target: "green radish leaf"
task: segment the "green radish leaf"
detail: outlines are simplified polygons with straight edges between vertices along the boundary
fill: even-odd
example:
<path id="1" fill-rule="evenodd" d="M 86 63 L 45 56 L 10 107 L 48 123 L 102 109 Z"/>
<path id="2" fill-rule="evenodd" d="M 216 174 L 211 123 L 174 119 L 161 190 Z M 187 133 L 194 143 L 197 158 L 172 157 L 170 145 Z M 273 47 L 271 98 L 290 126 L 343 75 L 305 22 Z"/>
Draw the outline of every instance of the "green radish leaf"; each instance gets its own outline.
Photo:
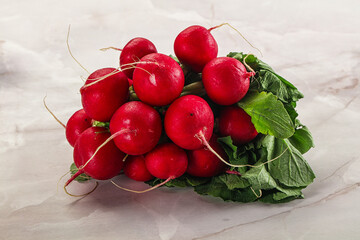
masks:
<path id="1" fill-rule="evenodd" d="M 296 125 L 296 119 L 298 116 L 298 114 L 296 110 L 295 111 L 296 103 L 297 102 L 292 102 L 290 103 L 284 103 L 284 107 L 288 113 L 294 125 Z"/>
<path id="2" fill-rule="evenodd" d="M 289 187 L 305 187 L 314 181 L 315 176 L 311 168 L 302 155 L 291 143 L 288 139 L 280 139 L 273 136 L 268 136 L 264 139 L 263 143 L 266 148 L 268 153 L 267 160 L 272 161 L 268 163 L 268 169 L 271 176 L 282 184 Z M 276 161 L 272 159 L 277 158 Z"/>
<path id="3" fill-rule="evenodd" d="M 236 146 L 233 143 L 230 136 L 219 138 L 217 140 L 220 144 L 228 156 L 228 160 L 231 164 L 242 165 L 248 164 L 249 157 L 248 153 L 244 148 L 240 149 Z M 245 167 L 241 167 L 236 169 L 239 173 L 243 173 L 245 172 L 247 168 Z"/>
<path id="4" fill-rule="evenodd" d="M 243 189 L 238 189 L 230 190 L 224 182 L 218 177 L 213 177 L 211 181 L 205 184 L 199 185 L 194 188 L 194 189 L 198 194 L 205 195 L 209 195 L 222 198 L 225 201 L 246 202 L 252 202 L 256 200 L 258 198 L 251 189 L 252 188 L 248 187 Z"/>
<path id="5" fill-rule="evenodd" d="M 286 103 L 295 102 L 304 97 L 302 93 L 292 84 L 288 81 L 279 75 L 267 64 L 260 60 L 255 56 L 251 54 L 245 54 L 241 52 L 231 52 L 226 56 L 232 57 L 244 63 L 244 58 L 247 65 L 256 72 L 255 78 L 253 80 L 251 84 L 250 89 L 254 89 L 260 92 L 263 91 L 270 92 L 277 96 L 282 102 Z"/>
<path id="6" fill-rule="evenodd" d="M 84 173 L 82 174 L 81 174 L 77 177 L 75 179 L 76 181 L 81 182 L 85 182 L 92 179 L 92 178 Z M 72 177 L 78 170 L 78 169 L 75 164 L 76 163 L 72 163 L 70 167 L 70 172 Z"/>
<path id="7" fill-rule="evenodd" d="M 303 196 L 302 191 L 301 193 L 302 188 L 289 188 L 278 186 L 275 188 L 280 191 L 273 194 L 273 199 L 277 201 L 281 201 L 282 200 L 290 197 L 303 198 Z"/>
<path id="8" fill-rule="evenodd" d="M 251 120 L 255 127 L 257 131 L 261 133 L 266 134 L 272 135 L 279 138 L 288 138 L 294 134 L 294 126 L 292 121 L 289 115 L 285 109 L 281 101 L 277 100 L 276 96 L 271 93 L 261 92 L 252 91 L 247 94 L 238 104 L 245 112 L 251 116 Z"/>
<path id="9" fill-rule="evenodd" d="M 289 138 L 290 143 L 298 150 L 303 154 L 310 150 L 314 145 L 313 139 L 311 134 L 308 128 L 307 127 L 302 125 L 301 128 L 296 129 L 294 135 Z"/>
<path id="10" fill-rule="evenodd" d="M 250 185 L 252 186 L 254 190 L 264 189 L 264 190 L 268 189 L 272 189 L 277 187 L 277 184 L 265 167 L 265 165 L 261 165 L 261 166 L 251 168 L 251 169 L 241 176 L 249 181 Z M 262 162 L 258 162 L 259 165 Z"/>
<path id="11" fill-rule="evenodd" d="M 210 178 L 195 177 L 187 174 L 185 174 L 173 180 L 172 180 L 165 184 L 165 186 L 170 187 L 193 187 L 198 185 L 203 184 L 210 181 Z M 154 186 L 166 180 L 155 178 L 153 179 L 145 182 L 151 186 Z"/>
<path id="12" fill-rule="evenodd" d="M 257 90 L 261 91 L 265 91 L 270 92 L 277 96 L 280 100 L 286 103 L 293 102 L 295 102 L 302 98 L 303 98 L 303 94 L 297 90 L 297 88 L 289 82 L 277 74 L 271 71 L 265 70 L 260 70 L 258 74 L 259 76 L 256 81 L 258 81 L 261 85 L 259 89 Z"/>
<path id="13" fill-rule="evenodd" d="M 250 183 L 244 178 L 238 175 L 232 174 L 221 174 L 223 175 L 219 175 L 218 177 L 222 182 L 226 184 L 226 185 L 229 190 L 233 190 L 239 188 L 246 188 L 250 186 Z"/>

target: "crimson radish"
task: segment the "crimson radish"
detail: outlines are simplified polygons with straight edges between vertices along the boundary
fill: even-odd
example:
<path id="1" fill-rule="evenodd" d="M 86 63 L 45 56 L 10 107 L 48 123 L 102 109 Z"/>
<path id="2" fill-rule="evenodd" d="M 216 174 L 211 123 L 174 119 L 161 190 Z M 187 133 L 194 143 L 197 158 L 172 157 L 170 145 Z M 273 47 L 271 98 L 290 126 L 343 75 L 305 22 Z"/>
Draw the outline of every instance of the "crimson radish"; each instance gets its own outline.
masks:
<path id="1" fill-rule="evenodd" d="M 208 141 L 212 135 L 214 124 L 214 116 L 212 111 L 207 102 L 203 99 L 195 95 L 186 95 L 175 100 L 166 111 L 164 123 L 166 133 L 168 136 L 174 143 L 182 148 L 190 150 L 198 149 L 204 146 L 203 140 Z"/>
<path id="2" fill-rule="evenodd" d="M 75 112 L 69 119 L 66 125 L 60 121 L 57 117 L 48 107 L 45 100 L 47 96 L 45 96 L 43 100 L 44 105 L 47 110 L 59 124 L 65 128 L 65 130 L 66 138 L 70 145 L 73 146 L 75 145 L 76 141 L 81 134 L 81 133 L 87 129 L 92 126 L 92 122 L 93 120 L 87 115 L 83 109 L 81 109 Z"/>
<path id="3" fill-rule="evenodd" d="M 86 81 L 84 86 L 80 90 L 83 108 L 88 116 L 95 120 L 105 122 L 109 121 L 114 113 L 120 106 L 126 102 L 129 96 L 129 86 L 128 79 L 125 74 L 114 68 L 104 68 L 95 71 L 90 75 Z"/>
<path id="4" fill-rule="evenodd" d="M 166 180 L 150 188 L 143 190 L 134 190 L 123 187 L 117 184 L 113 181 L 111 181 L 115 186 L 123 190 L 135 193 L 143 193 L 151 191 L 165 184 L 171 180 L 179 177 L 184 174 L 187 168 L 188 161 L 187 156 L 185 151 L 172 143 L 166 143 L 158 145 L 152 150 L 145 155 L 145 162 L 146 168 L 150 173 L 152 175 L 158 178 Z"/>
<path id="5" fill-rule="evenodd" d="M 151 174 L 157 178 L 170 180 L 179 177 L 184 174 L 187 168 L 188 163 L 188 159 L 185 151 L 172 143 L 165 143 L 159 145 L 151 151 L 145 155 L 145 161 L 146 167 Z"/>
<path id="6" fill-rule="evenodd" d="M 109 132 L 106 128 L 98 127 L 91 127 L 86 130 L 82 133 L 78 139 L 75 144 L 74 151 L 74 161 L 75 165 L 79 168 L 78 172 L 76 173 L 66 182 L 65 187 L 71 182 L 79 175 L 83 173 L 95 179 L 102 180 L 110 179 L 118 174 L 122 170 L 123 166 L 123 159 L 126 155 L 117 148 L 112 140 L 108 142 L 102 146 L 108 139 L 111 136 Z"/>
<path id="7" fill-rule="evenodd" d="M 159 53 L 152 53 L 142 58 L 135 68 L 133 75 L 133 86 L 138 98 L 145 103 L 154 106 L 164 106 L 169 104 L 177 98 L 179 97 L 184 86 L 184 75 L 182 70 L 178 63 L 170 57 Z"/>
<path id="8" fill-rule="evenodd" d="M 217 57 L 218 50 L 218 46 L 215 40 L 209 30 L 203 27 L 198 25 L 194 25 L 187 28 L 179 33 L 175 40 L 174 44 L 174 48 L 175 54 L 180 61 L 181 62 L 189 67 L 196 72 L 201 72 L 205 65 L 211 60 Z"/>
<path id="9" fill-rule="evenodd" d="M 110 121 L 110 131 L 112 135 L 117 134 L 117 135 L 114 139 L 116 146 L 122 151 L 130 155 L 140 155 L 146 153 L 156 146 L 160 138 L 162 129 L 161 119 L 159 113 L 155 109 L 148 105 L 139 101 L 131 101 L 121 106 L 114 114 Z"/>
<path id="10" fill-rule="evenodd" d="M 121 52 L 120 57 L 120 66 L 123 71 L 127 77 L 131 79 L 133 78 L 133 74 L 134 68 L 129 68 L 130 64 L 131 65 L 135 67 L 137 62 L 143 57 L 151 53 L 156 53 L 157 51 L 156 47 L 155 46 L 152 42 L 147 39 L 139 37 L 138 37 L 129 41 L 124 47 Z"/>
<path id="11" fill-rule="evenodd" d="M 69 119 L 66 125 L 66 138 L 71 146 L 74 146 L 78 138 L 84 131 L 92 126 L 92 119 L 87 115 L 83 109 L 79 109 L 81 110 L 76 111 Z"/>
<path id="12" fill-rule="evenodd" d="M 219 131 L 222 136 L 230 136 L 236 146 L 237 145 L 244 144 L 249 142 L 256 137 L 258 133 L 255 128 L 252 122 L 251 123 L 251 118 L 242 108 L 234 106 L 224 107 L 220 113 L 219 120 Z"/>
<path id="13" fill-rule="evenodd" d="M 139 155 L 135 156 L 129 155 L 131 156 L 128 156 L 125 162 L 124 169 L 124 174 L 128 177 L 134 180 L 139 181 L 148 181 L 154 178 L 147 169 L 145 163 L 145 158 L 143 155 Z"/>
<path id="14" fill-rule="evenodd" d="M 188 161 L 189 161 L 187 171 L 187 173 L 193 176 L 202 177 L 211 177 L 220 174 L 226 170 L 226 165 L 215 155 L 208 149 L 205 146 L 204 148 L 193 150 L 187 151 Z M 225 152 L 217 141 L 217 136 L 213 135 L 210 140 L 209 143 L 213 150 L 217 152 L 223 159 L 227 159 L 227 156 Z"/>
<path id="15" fill-rule="evenodd" d="M 247 92 L 249 88 L 250 84 L 250 77 L 255 74 L 252 72 L 248 72 L 243 64 L 239 61 L 233 58 L 227 57 L 220 57 L 214 59 L 207 63 L 203 70 L 202 74 L 202 78 L 203 84 L 207 94 L 211 100 L 220 105 L 231 105 L 237 102 L 243 98 Z"/>

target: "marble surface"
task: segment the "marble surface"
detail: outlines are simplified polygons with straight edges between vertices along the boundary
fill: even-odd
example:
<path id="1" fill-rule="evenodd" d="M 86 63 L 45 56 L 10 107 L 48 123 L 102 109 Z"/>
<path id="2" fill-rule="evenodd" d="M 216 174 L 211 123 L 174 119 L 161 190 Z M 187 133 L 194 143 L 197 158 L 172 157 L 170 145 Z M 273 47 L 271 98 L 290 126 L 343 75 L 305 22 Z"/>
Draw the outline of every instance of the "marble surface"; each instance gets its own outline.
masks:
<path id="1" fill-rule="evenodd" d="M 359 0 L 275 1 L 250 0 L 246 1 L 168 1 L 164 0 L 124 1 L 88 1 L 2 0 L 0 13 L 0 239 L 159 239 L 163 240 L 196 239 L 327 239 L 360 239 L 360 161 L 359 157 L 360 113 L 359 85 L 360 73 L 360 4 Z M 42 104 L 43 97 L 47 94 L 47 104 L 64 123 L 76 109 L 81 108 L 79 90 L 87 73 L 74 62 L 66 48 L 67 25 L 71 24 L 70 44 L 74 55 L 90 71 L 118 64 L 118 53 L 114 51 L 102 52 L 98 48 L 110 46 L 122 46 L 133 37 L 142 36 L 152 40 L 160 52 L 171 54 L 173 41 L 178 33 L 189 25 L 198 24 L 208 27 L 228 22 L 238 29 L 256 46 L 262 50 L 264 60 L 297 86 L 306 96 L 297 106 L 300 118 L 312 131 L 317 147 L 305 155 L 317 176 L 315 182 L 304 190 L 305 199 L 279 205 L 230 203 L 209 197 L 200 196 L 188 189 L 161 189 L 140 195 L 120 191 L 108 182 L 101 182 L 99 188 L 92 194 L 81 199 L 68 196 L 57 185 L 59 178 L 67 171 L 72 159 L 72 149 L 65 140 L 63 128 L 53 120 Z M 256 52 L 231 29 L 224 27 L 212 32 L 218 42 L 220 56 L 232 51 Z M 79 193 L 88 191 L 94 183 L 84 184 L 72 184 L 70 191 Z M 122 179 L 125 185 L 135 188 L 147 187 Z"/>

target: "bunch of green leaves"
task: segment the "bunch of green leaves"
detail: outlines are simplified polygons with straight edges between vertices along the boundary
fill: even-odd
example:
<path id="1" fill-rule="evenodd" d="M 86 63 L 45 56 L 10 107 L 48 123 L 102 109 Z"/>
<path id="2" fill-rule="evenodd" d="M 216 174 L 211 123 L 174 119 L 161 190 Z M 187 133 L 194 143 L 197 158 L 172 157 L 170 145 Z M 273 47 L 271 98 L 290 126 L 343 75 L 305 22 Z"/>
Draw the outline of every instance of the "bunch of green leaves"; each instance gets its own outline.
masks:
<path id="1" fill-rule="evenodd" d="M 228 156 L 229 163 L 239 165 L 239 167 L 233 167 L 226 173 L 210 178 L 197 178 L 186 174 L 164 185 L 170 187 L 193 187 L 197 193 L 221 198 L 226 201 L 247 202 L 260 201 L 268 203 L 283 203 L 299 198 L 303 198 L 302 190 L 314 181 L 315 175 L 311 168 L 302 155 L 314 146 L 313 139 L 308 128 L 300 123 L 295 107 L 298 100 L 303 98 L 303 94 L 292 84 L 279 75 L 267 64 L 263 62 L 253 55 L 231 52 L 227 57 L 232 57 L 242 62 L 251 71 L 257 73 L 252 77 L 249 92 L 237 105 L 250 115 L 252 122 L 259 134 L 251 143 L 235 147 L 230 137 L 219 138 L 218 141 Z M 155 185 L 164 180 L 155 179 L 147 182 L 151 185 Z"/>

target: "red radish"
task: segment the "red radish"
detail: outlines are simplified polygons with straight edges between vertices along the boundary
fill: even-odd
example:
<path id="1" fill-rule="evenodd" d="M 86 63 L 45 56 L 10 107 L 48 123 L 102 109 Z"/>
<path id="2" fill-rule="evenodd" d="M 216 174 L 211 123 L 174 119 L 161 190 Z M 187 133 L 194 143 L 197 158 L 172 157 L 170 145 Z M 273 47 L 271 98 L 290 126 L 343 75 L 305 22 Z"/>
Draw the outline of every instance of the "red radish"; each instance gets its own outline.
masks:
<path id="1" fill-rule="evenodd" d="M 85 111 L 88 116 L 95 120 L 105 122 L 109 121 L 116 110 L 123 104 L 128 100 L 129 94 L 129 85 L 128 80 L 125 74 L 114 68 L 104 68 L 96 71 L 91 74 L 86 81 L 84 86 L 80 90 L 82 100 L 82 104 Z"/>
<path id="2" fill-rule="evenodd" d="M 184 174 L 187 168 L 188 160 L 187 156 L 185 151 L 172 143 L 164 143 L 157 146 L 152 150 L 145 155 L 145 161 L 146 169 L 154 176 L 161 179 L 165 179 L 166 180 L 150 188 L 143 190 L 134 190 L 123 187 L 117 184 L 113 181 L 111 181 L 115 186 L 123 190 L 135 193 L 143 193 L 151 191 L 165 184 L 171 180 L 179 177 Z"/>
<path id="3" fill-rule="evenodd" d="M 56 116 L 48 107 L 45 100 L 47 96 L 45 96 L 43 100 L 43 103 L 48 112 L 50 113 L 57 122 L 65 128 L 65 131 L 66 137 L 70 145 L 73 146 L 75 145 L 76 141 L 81 134 L 81 133 L 87 129 L 92 126 L 92 119 L 87 115 L 83 109 L 79 110 L 72 115 L 68 121 L 66 125 L 59 120 Z"/>
<path id="4" fill-rule="evenodd" d="M 188 163 L 188 159 L 185 151 L 172 143 L 165 143 L 159 145 L 150 152 L 146 154 L 145 159 L 145 163 L 148 170 L 152 175 L 158 178 L 163 179 L 174 179 L 184 174 L 187 168 Z"/>
<path id="5" fill-rule="evenodd" d="M 196 72 L 201 72 L 205 65 L 211 60 L 217 57 L 218 50 L 218 46 L 214 38 L 211 34 L 209 30 L 203 27 L 198 25 L 194 25 L 187 28 L 179 33 L 175 40 L 174 44 L 174 48 L 175 54 L 180 61 L 181 62 L 189 67 Z"/>
<path id="6" fill-rule="evenodd" d="M 133 63 L 135 63 L 131 66 L 136 66 L 136 62 L 137 62 L 143 57 L 151 53 L 157 53 L 157 50 L 155 46 L 152 42 L 147 39 L 139 37 L 138 37 L 129 41 L 122 50 L 121 54 L 120 55 L 120 66 L 123 71 L 127 77 L 131 79 L 133 78 L 133 74 L 134 68 L 129 68 L 129 66 Z M 127 66 L 122 66 L 125 65 Z"/>
<path id="7" fill-rule="evenodd" d="M 220 174 L 226 170 L 226 165 L 215 155 L 205 147 L 204 148 L 188 151 L 187 150 L 187 154 L 189 162 L 188 164 L 187 173 L 193 176 L 202 177 L 211 177 Z M 227 159 L 227 155 L 220 145 L 217 141 L 217 136 L 213 135 L 210 140 L 209 143 L 213 150 L 217 152 L 223 159 Z"/>
<path id="8" fill-rule="evenodd" d="M 133 84 L 133 80 L 129 78 L 128 77 L 128 81 L 130 88 Z"/>
<path id="9" fill-rule="evenodd" d="M 203 147 L 203 143 L 202 136 L 207 141 L 211 138 L 214 125 L 214 116 L 212 111 L 207 102 L 199 96 L 193 95 L 186 95 L 175 100 L 170 106 L 166 112 L 164 122 L 165 130 L 168 136 L 174 143 L 182 148 L 190 150 L 198 149 Z"/>
<path id="10" fill-rule="evenodd" d="M 110 121 L 110 131 L 112 135 L 120 134 L 114 138 L 115 143 L 120 150 L 130 155 L 140 155 L 149 151 L 155 147 L 159 140 L 161 135 L 162 129 L 161 119 L 159 113 L 152 107 L 139 101 L 131 101 L 121 106 L 114 114 Z"/>
<path id="11" fill-rule="evenodd" d="M 177 98 L 179 97 L 184 86 L 184 75 L 182 70 L 178 63 L 170 57 L 159 53 L 152 53 L 142 58 L 135 68 L 133 75 L 133 86 L 138 98 L 142 101 L 153 106 L 164 106 L 169 104 Z"/>
<path id="12" fill-rule="evenodd" d="M 252 122 L 251 123 L 251 118 L 242 108 L 234 106 L 225 107 L 220 113 L 219 120 L 219 131 L 222 136 L 230 136 L 236 146 L 237 145 L 244 144 L 249 142 L 256 137 L 258 133 L 255 128 Z"/>
<path id="13" fill-rule="evenodd" d="M 106 144 L 102 146 L 101 145 L 111 136 L 109 132 L 106 128 L 98 127 L 91 127 L 84 131 L 80 136 L 76 142 L 74 149 L 74 161 L 75 165 L 79 168 L 78 172 L 73 175 L 66 183 L 65 186 L 66 186 L 71 182 L 79 175 L 84 173 L 93 178 L 100 180 L 104 180 L 112 178 L 118 174 L 122 170 L 123 166 L 123 159 L 126 155 L 117 148 L 112 140 Z M 101 146 L 100 150 L 98 148 Z"/>
<path id="14" fill-rule="evenodd" d="M 207 94 L 211 100 L 220 105 L 231 105 L 237 102 L 243 98 L 247 92 L 249 88 L 250 84 L 250 77 L 255 74 L 252 72 L 248 72 L 243 64 L 239 61 L 233 58 L 227 57 L 220 57 L 214 59 L 207 63 L 203 70 L 202 75 L 202 80 Z"/>
<path id="15" fill-rule="evenodd" d="M 124 174 L 128 177 L 134 180 L 139 181 L 144 181 L 142 182 L 148 181 L 154 178 L 147 169 L 145 163 L 145 157 L 142 155 L 139 155 L 135 156 L 128 156 L 125 162 L 124 169 Z"/>
<path id="16" fill-rule="evenodd" d="M 73 114 L 68 121 L 66 125 L 66 138 L 71 146 L 74 146 L 76 141 L 78 138 L 84 131 L 92 126 L 92 119 L 87 115 L 83 109 L 80 109 Z"/>

